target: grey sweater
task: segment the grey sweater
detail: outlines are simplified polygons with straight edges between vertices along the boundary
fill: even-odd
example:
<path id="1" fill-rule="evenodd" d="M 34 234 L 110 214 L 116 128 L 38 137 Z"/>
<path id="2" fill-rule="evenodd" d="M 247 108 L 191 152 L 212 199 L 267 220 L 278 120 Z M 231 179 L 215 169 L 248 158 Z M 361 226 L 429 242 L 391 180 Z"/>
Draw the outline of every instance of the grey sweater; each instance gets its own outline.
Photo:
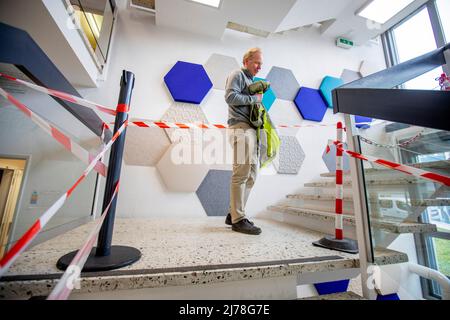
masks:
<path id="1" fill-rule="evenodd" d="M 255 103 L 261 102 L 256 95 L 254 97 L 248 93 L 247 87 L 253 83 L 253 77 L 247 69 L 243 68 L 242 69 L 233 71 L 227 78 L 225 92 L 225 100 L 229 106 L 228 111 L 228 125 L 233 125 L 239 122 L 244 122 L 250 124 L 249 118 L 250 116 L 250 106 Z"/>

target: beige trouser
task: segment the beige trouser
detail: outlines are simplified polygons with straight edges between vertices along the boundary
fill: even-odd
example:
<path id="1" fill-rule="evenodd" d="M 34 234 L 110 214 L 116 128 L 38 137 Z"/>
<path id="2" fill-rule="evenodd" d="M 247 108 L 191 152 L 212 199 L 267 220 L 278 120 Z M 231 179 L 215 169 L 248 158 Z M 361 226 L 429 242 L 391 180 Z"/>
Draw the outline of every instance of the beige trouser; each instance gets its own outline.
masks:
<path id="1" fill-rule="evenodd" d="M 240 122 L 230 126 L 230 142 L 233 148 L 233 171 L 231 179 L 230 192 L 230 208 L 229 208 L 233 224 L 245 218 L 245 207 L 251 190 L 255 183 L 258 172 L 258 159 L 256 130 L 246 123 Z"/>

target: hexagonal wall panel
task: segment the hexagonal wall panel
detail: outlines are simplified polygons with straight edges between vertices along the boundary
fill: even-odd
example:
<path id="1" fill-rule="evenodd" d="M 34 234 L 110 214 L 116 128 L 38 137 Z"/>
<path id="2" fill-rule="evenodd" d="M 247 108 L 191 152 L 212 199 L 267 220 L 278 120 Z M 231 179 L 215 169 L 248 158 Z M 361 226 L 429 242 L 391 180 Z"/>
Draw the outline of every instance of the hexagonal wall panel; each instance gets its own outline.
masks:
<path id="1" fill-rule="evenodd" d="M 228 214 L 230 198 L 230 184 L 232 173 L 232 171 L 222 170 L 210 170 L 198 189 L 196 193 L 205 211 L 208 216 L 225 216 Z"/>
<path id="2" fill-rule="evenodd" d="M 300 113 L 305 120 L 320 122 L 322 121 L 327 110 L 327 106 L 324 101 L 318 90 L 306 87 L 302 87 L 299 91 L 297 96 L 294 101 Z"/>
<path id="3" fill-rule="evenodd" d="M 142 166 L 154 166 L 160 159 L 171 144 L 167 134 L 163 129 L 157 128 L 147 128 L 131 127 L 131 126 L 127 129 L 126 136 L 124 154 L 124 160 L 127 165 Z M 139 119 L 132 119 L 135 121 L 139 121 Z"/>
<path id="4" fill-rule="evenodd" d="M 330 148 L 330 152 L 326 154 L 326 149 L 323 153 L 322 158 L 325 164 L 329 171 L 330 172 L 335 172 L 336 170 L 336 149 L 335 145 L 331 145 Z M 343 170 L 346 171 L 350 170 L 349 159 L 348 155 L 344 154 L 343 157 Z M 348 144 L 344 143 L 344 148 L 347 149 L 347 145 Z M 328 143 L 332 143 L 332 140 L 329 140 Z"/>
<path id="5" fill-rule="evenodd" d="M 344 69 L 342 73 L 340 78 L 343 80 L 344 84 L 350 83 L 354 81 L 358 80 L 362 78 L 362 76 L 360 72 L 353 71 L 348 69 Z"/>
<path id="6" fill-rule="evenodd" d="M 269 90 L 264 93 L 262 103 L 266 110 L 269 111 L 276 99 L 276 96 L 272 88 L 269 89 Z M 268 80 L 262 78 L 254 77 L 254 82 L 261 80 L 266 81 Z"/>
<path id="7" fill-rule="evenodd" d="M 202 65 L 180 61 L 179 60 L 165 76 L 164 80 L 174 100 L 180 102 L 199 104 L 207 94 L 212 87 L 212 83 L 205 70 Z"/>
<path id="8" fill-rule="evenodd" d="M 300 86 L 293 73 L 290 69 L 287 69 L 279 67 L 272 67 L 272 68 L 267 76 L 267 80 L 271 83 L 271 86 L 277 98 L 290 101 L 293 101 L 295 98 Z"/>
<path id="9" fill-rule="evenodd" d="M 360 72 L 363 77 L 366 77 L 377 72 L 382 70 L 376 63 L 370 60 L 363 60 L 360 67 Z"/>
<path id="10" fill-rule="evenodd" d="M 195 192 L 199 187 L 209 170 L 209 165 L 195 162 L 195 146 L 190 143 L 175 143 L 170 146 L 161 158 L 157 164 L 156 167 L 165 185 L 169 191 L 178 192 Z"/>
<path id="11" fill-rule="evenodd" d="M 273 162 L 275 168 L 278 173 L 283 174 L 297 174 L 299 171 L 305 158 L 305 154 L 299 142 L 296 137 L 290 136 L 280 136 L 280 142 L 281 142 L 279 155 Z"/>
<path id="12" fill-rule="evenodd" d="M 294 102 L 285 100 L 277 99 L 273 105 L 268 113 L 272 121 L 275 126 L 284 125 L 299 125 L 303 120 Z M 294 135 L 298 132 L 299 128 L 282 128 L 278 127 L 277 130 L 280 135 Z"/>
<path id="13" fill-rule="evenodd" d="M 329 108 L 333 108 L 332 95 L 332 90 L 333 90 L 340 86 L 344 84 L 343 80 L 342 79 L 329 76 L 326 76 L 322 81 L 319 90 L 326 103 Z"/>
<path id="14" fill-rule="evenodd" d="M 225 90 L 226 79 L 231 72 L 235 70 L 240 68 L 239 64 L 236 58 L 219 54 L 212 54 L 204 66 L 207 73 L 212 82 L 215 89 Z"/>
<path id="15" fill-rule="evenodd" d="M 355 116 L 355 123 L 357 128 L 364 129 L 370 128 L 370 124 L 367 123 L 371 123 L 373 120 L 372 118 L 360 116 Z"/>
<path id="16" fill-rule="evenodd" d="M 162 120 L 170 122 L 185 123 L 209 123 L 202 109 L 196 105 L 183 103 L 173 103 L 169 108 L 163 116 Z M 174 129 L 164 129 L 169 137 L 172 143 L 179 142 L 179 140 L 175 135 L 175 131 L 177 132 L 176 136 L 180 135 L 184 138 L 189 138 L 193 142 L 195 134 L 194 130 L 200 130 L 198 129 Z"/>

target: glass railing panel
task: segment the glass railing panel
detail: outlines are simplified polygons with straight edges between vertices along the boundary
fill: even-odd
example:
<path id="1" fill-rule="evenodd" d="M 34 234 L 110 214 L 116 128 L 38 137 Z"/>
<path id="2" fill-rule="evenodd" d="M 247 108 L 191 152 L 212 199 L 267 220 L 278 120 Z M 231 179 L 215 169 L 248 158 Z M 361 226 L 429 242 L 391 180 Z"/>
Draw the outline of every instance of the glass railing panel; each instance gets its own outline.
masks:
<path id="1" fill-rule="evenodd" d="M 439 183 L 391 169 L 371 162 L 363 162 L 363 168 L 364 186 L 366 197 L 373 247 L 384 248 L 400 251 L 408 254 L 410 261 L 436 269 L 450 276 L 450 253 L 449 249 L 450 227 L 450 187 Z M 362 154 L 404 165 L 410 166 L 441 175 L 450 176 L 450 132 L 379 120 L 374 120 L 370 127 L 360 128 L 354 128 L 354 132 L 358 135 Z"/>
<path id="2" fill-rule="evenodd" d="M 0 169 L 1 175 L 0 196 L 1 230 L 0 236 L 2 253 L 18 240 L 29 227 L 78 180 L 88 165 L 69 152 L 57 141 L 11 103 L 0 96 Z M 74 142 L 92 154 L 96 155 L 102 144 L 97 136 L 51 97 L 1 78 L 0 86 L 50 124 L 56 127 Z M 91 216 L 98 172 L 92 171 L 86 178 L 73 192 L 64 205 L 49 222 L 35 240 L 34 244 L 38 243 L 88 221 Z M 30 80 L 13 66 L 0 64 L 0 72 L 31 82 Z"/>

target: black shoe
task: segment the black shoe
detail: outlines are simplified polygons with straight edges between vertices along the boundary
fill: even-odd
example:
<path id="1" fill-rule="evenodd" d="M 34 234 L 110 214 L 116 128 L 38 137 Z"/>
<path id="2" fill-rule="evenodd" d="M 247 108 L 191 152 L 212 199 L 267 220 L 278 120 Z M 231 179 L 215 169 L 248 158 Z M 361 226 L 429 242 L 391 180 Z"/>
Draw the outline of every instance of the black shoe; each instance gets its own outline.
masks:
<path id="1" fill-rule="evenodd" d="M 230 225 L 231 227 L 232 223 L 231 215 L 229 212 L 226 217 L 225 223 L 226 225 Z M 251 223 L 253 225 L 254 223 L 250 221 L 248 222 Z"/>
<path id="2" fill-rule="evenodd" d="M 225 222 L 226 225 L 230 225 L 231 226 L 232 224 L 231 215 L 229 212 L 226 217 Z"/>
<path id="3" fill-rule="evenodd" d="M 232 224 L 232 230 L 237 232 L 246 233 L 244 234 L 259 235 L 261 232 L 261 228 L 257 227 L 251 222 L 247 219 L 243 219 L 236 223 Z"/>

